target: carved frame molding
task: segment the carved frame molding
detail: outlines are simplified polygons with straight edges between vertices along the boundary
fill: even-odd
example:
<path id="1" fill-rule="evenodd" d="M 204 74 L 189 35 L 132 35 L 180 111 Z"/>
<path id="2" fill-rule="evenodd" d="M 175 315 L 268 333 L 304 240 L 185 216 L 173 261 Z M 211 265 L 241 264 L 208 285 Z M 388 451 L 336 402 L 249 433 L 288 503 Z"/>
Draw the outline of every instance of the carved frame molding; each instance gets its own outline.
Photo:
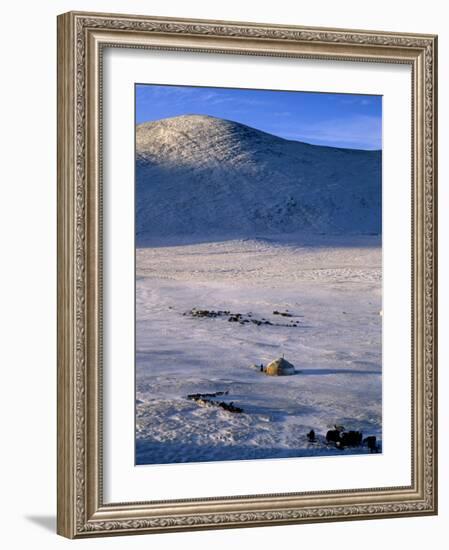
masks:
<path id="1" fill-rule="evenodd" d="M 437 334 L 436 223 L 436 116 L 437 36 L 258 24 L 71 12 L 58 17 L 58 533 L 71 538 L 106 535 L 221 528 L 433 514 L 437 513 L 436 369 Z M 102 253 L 102 185 L 101 130 L 102 51 L 104 47 L 125 47 L 229 54 L 281 56 L 366 62 L 405 63 L 412 66 L 413 181 L 412 274 L 413 281 L 412 400 L 413 451 L 411 456 L 413 477 L 411 486 L 404 487 L 229 497 L 138 503 L 102 504 Z"/>

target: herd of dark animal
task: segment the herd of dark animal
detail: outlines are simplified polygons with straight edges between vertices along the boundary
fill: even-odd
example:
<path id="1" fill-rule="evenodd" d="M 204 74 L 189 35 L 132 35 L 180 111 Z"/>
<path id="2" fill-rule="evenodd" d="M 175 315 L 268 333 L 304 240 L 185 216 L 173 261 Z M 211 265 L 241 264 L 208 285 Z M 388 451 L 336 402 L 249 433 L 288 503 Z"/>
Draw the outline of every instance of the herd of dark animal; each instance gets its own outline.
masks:
<path id="1" fill-rule="evenodd" d="M 265 318 L 255 318 L 251 312 L 245 314 L 232 312 L 228 310 L 211 310 L 196 308 L 196 307 L 182 314 L 185 316 L 190 316 L 194 318 L 218 318 L 223 317 L 227 318 L 228 322 L 238 323 L 241 325 L 248 325 L 253 324 L 259 326 L 265 325 L 268 326 L 279 326 L 291 328 L 299 327 L 298 320 L 294 319 L 287 323 L 276 323 Z M 287 312 L 273 311 L 273 315 L 279 315 L 283 317 L 293 317 L 293 315 Z"/>
<path id="2" fill-rule="evenodd" d="M 347 447 L 359 447 L 365 444 L 370 452 L 371 453 L 379 453 L 379 447 L 376 436 L 369 436 L 363 439 L 363 432 L 351 430 L 346 432 L 343 426 L 334 426 L 334 429 L 326 431 L 326 445 L 332 444 L 338 449 L 343 450 Z M 317 442 L 315 431 L 312 429 L 307 435 L 308 440 L 312 443 Z"/>
<path id="3" fill-rule="evenodd" d="M 233 402 L 228 403 L 224 401 L 217 401 L 212 398 L 216 398 L 215 397 L 228 394 L 228 391 L 218 391 L 220 392 L 208 393 L 201 393 L 191 394 L 187 395 L 187 399 L 192 400 L 196 402 L 201 405 L 210 405 L 221 408 L 229 412 L 234 413 L 243 413 L 243 409 L 241 407 L 235 406 Z"/>

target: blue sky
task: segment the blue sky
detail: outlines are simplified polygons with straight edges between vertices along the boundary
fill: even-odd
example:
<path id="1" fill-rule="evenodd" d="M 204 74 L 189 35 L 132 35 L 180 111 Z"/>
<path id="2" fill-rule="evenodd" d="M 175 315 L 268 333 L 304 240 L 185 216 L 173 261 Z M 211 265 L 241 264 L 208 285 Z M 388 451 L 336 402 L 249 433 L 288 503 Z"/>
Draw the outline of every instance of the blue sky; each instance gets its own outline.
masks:
<path id="1" fill-rule="evenodd" d="M 236 121 L 273 134 L 288 139 L 329 146 L 362 149 L 382 149 L 382 96 L 324 93 L 254 90 L 222 88 L 137 84 L 136 89 L 136 122 L 138 123 L 187 114 L 204 114 Z"/>

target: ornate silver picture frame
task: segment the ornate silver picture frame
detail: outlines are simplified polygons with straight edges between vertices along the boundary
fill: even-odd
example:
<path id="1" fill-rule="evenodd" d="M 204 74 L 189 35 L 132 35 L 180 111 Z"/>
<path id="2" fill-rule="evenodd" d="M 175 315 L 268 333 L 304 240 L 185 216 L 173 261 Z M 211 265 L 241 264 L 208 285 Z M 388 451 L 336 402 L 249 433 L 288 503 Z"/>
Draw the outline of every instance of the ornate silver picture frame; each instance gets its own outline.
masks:
<path id="1" fill-rule="evenodd" d="M 71 12 L 58 16 L 58 512 L 57 531 L 68 538 L 208 529 L 428 515 L 437 514 L 437 207 L 437 36 L 430 35 L 335 29 L 123 15 Z M 103 58 L 106 48 L 199 53 L 256 57 L 286 58 L 407 65 L 411 70 L 411 219 L 410 236 L 411 248 L 411 350 L 405 360 L 411 372 L 411 416 L 409 425 L 403 427 L 411 433 L 410 471 L 411 483 L 407 485 L 276 493 L 262 491 L 248 495 L 220 495 L 197 498 L 154 499 L 150 487 L 145 501 L 105 502 L 103 427 L 105 420 L 103 377 L 104 372 L 103 339 L 104 306 L 103 221 Z"/>

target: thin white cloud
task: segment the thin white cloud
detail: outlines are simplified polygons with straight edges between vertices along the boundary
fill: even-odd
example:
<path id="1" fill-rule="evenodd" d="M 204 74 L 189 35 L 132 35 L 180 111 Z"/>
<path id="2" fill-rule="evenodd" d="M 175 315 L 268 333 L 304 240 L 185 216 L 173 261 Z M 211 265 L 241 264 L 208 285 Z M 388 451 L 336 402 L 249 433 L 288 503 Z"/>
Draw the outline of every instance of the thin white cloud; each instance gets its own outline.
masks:
<path id="1" fill-rule="evenodd" d="M 288 139 L 322 144 L 327 145 L 355 147 L 370 149 L 380 149 L 382 145 L 381 141 L 382 133 L 382 123 L 380 117 L 365 115 L 355 115 L 350 118 L 337 118 L 330 120 L 314 123 L 300 124 L 295 129 L 291 128 L 287 130 L 282 131 L 282 127 L 273 128 L 273 132 Z"/>
<path id="2" fill-rule="evenodd" d="M 162 106 L 167 102 L 172 106 L 184 105 L 190 101 L 197 103 L 206 101 L 209 106 L 215 106 L 225 104 L 231 106 L 240 107 L 243 105 L 248 107 L 269 105 L 269 102 L 260 99 L 245 97 L 233 97 L 214 90 L 195 87 L 167 86 L 150 85 L 139 87 L 137 92 L 140 105 L 150 104 Z"/>

